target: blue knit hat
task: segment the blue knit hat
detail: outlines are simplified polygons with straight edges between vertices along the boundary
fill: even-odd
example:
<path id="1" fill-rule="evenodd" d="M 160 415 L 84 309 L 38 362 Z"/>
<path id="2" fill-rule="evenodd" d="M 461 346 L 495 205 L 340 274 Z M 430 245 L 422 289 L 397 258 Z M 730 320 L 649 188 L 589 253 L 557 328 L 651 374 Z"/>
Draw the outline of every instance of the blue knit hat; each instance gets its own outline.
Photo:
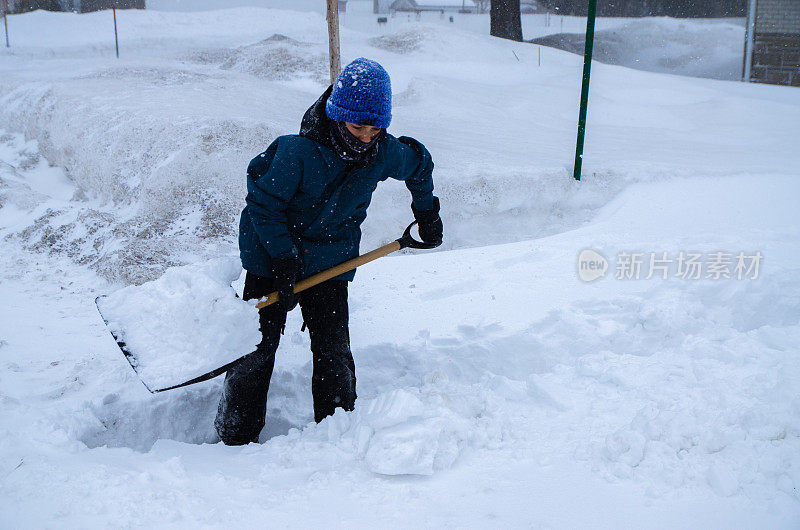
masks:
<path id="1" fill-rule="evenodd" d="M 329 118 L 338 121 L 347 122 L 384 128 L 388 127 L 391 121 L 391 87 L 389 75 L 379 63 L 365 58 L 358 58 L 347 65 L 337 78 L 330 96 L 326 104 L 326 113 Z"/>

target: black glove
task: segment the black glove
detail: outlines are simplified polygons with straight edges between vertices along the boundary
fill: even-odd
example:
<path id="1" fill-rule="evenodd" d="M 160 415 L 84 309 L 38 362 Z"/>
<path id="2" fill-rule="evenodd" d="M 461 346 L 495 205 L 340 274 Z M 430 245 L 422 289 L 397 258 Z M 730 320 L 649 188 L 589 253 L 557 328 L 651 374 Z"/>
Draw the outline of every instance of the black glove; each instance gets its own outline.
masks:
<path id="1" fill-rule="evenodd" d="M 302 264 L 300 259 L 295 255 L 287 257 L 271 259 L 271 267 L 274 278 L 274 286 L 279 295 L 279 300 L 274 304 L 283 310 L 288 312 L 297 306 L 297 299 L 294 293 L 295 282 L 302 273 Z"/>
<path id="2" fill-rule="evenodd" d="M 434 243 L 438 246 L 442 243 L 443 235 L 443 226 L 441 218 L 439 214 L 440 206 L 438 197 L 433 196 L 433 209 L 427 210 L 419 210 L 414 207 L 413 202 L 411 208 L 418 225 L 419 235 L 422 241 L 426 243 Z"/>

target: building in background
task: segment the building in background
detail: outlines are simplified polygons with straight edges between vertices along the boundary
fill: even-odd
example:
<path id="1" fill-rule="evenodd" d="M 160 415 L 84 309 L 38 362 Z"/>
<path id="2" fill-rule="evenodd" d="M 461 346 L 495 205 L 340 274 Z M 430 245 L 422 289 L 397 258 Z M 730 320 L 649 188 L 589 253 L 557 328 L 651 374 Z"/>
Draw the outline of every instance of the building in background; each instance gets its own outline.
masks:
<path id="1" fill-rule="evenodd" d="M 8 5 L 9 13 L 22 13 L 37 10 L 76 12 L 81 13 L 113 8 L 122 9 L 145 9 L 146 0 L 8 0 Z"/>
<path id="2" fill-rule="evenodd" d="M 545 13 L 549 11 L 539 0 L 520 0 L 521 14 L 532 14 Z M 485 3 L 487 4 L 490 2 L 486 1 Z"/>
<path id="3" fill-rule="evenodd" d="M 394 0 L 373 0 L 373 12 L 376 14 L 388 14 L 390 11 L 390 7 L 393 1 Z"/>
<path id="4" fill-rule="evenodd" d="M 473 0 L 394 0 L 389 7 L 389 11 L 406 12 L 413 12 L 418 13 L 426 11 L 435 12 L 449 12 L 472 13 L 478 12 L 476 4 Z"/>
<path id="5" fill-rule="evenodd" d="M 748 81 L 800 87 L 800 0 L 749 0 L 748 5 L 746 38 L 743 79 Z"/>
<path id="6" fill-rule="evenodd" d="M 667 16 L 681 18 L 712 17 L 739 17 L 744 16 L 746 0 L 610 0 L 597 2 L 597 16 L 610 17 L 626 17 Z M 557 14 L 566 15 L 587 16 L 588 0 L 541 0 L 545 7 Z"/>
<path id="7" fill-rule="evenodd" d="M 474 13 L 489 13 L 490 0 L 373 0 L 373 13 L 378 14 L 387 14 L 398 11 L 407 11 L 417 12 L 428 11 Z M 521 8 L 521 13 L 543 13 L 548 11 L 540 0 L 520 0 Z"/>

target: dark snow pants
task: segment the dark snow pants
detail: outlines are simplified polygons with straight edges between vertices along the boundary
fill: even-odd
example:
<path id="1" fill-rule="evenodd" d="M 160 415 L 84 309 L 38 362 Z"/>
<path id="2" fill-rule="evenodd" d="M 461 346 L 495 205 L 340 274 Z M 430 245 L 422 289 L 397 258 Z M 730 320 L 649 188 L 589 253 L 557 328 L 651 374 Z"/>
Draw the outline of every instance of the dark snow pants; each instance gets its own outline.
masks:
<path id="1" fill-rule="evenodd" d="M 312 391 L 315 421 L 319 422 L 340 407 L 346 410 L 353 410 L 356 394 L 355 389 L 356 383 L 354 361 L 350 350 L 347 293 L 347 281 L 329 280 L 302 292 L 298 298 L 305 324 L 309 329 L 313 359 Z M 262 341 L 253 352 L 247 355 L 227 371 L 215 423 L 217 432 L 224 443 L 230 445 L 245 444 L 256 440 L 265 423 L 267 395 L 274 364 L 274 357 L 286 320 L 286 313 L 272 304 L 259 310 Z M 244 300 L 259 298 L 273 291 L 273 279 L 254 275 L 247 272 L 243 295 Z"/>

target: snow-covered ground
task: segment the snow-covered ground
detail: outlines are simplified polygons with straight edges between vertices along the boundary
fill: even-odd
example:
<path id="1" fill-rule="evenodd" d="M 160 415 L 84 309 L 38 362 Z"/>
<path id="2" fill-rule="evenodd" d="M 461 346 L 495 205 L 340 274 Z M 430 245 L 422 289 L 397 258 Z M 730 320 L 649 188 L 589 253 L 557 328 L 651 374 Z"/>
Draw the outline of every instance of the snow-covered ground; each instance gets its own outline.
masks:
<path id="1" fill-rule="evenodd" d="M 359 272 L 351 289 L 351 334 L 358 375 L 358 405 L 317 425 L 312 422 L 308 338 L 292 312 L 278 356 L 261 444 L 230 448 L 218 443 L 212 427 L 220 380 L 151 396 L 124 360 L 94 307 L 94 296 L 159 277 L 170 266 L 236 255 L 236 220 L 244 199 L 244 166 L 276 136 L 297 131 L 301 114 L 324 88 L 327 45 L 323 13 L 242 8 L 210 12 L 120 12 L 121 60 L 114 59 L 108 12 L 86 15 L 35 13 L 9 18 L 13 48 L 0 51 L 0 319 L 0 521 L 3 527 L 237 526 L 430 527 L 629 527 L 796 528 L 800 523 L 800 303 L 798 226 L 800 90 L 657 74 L 594 64 L 583 182 L 570 180 L 581 58 L 558 50 L 497 40 L 445 22 L 409 21 L 387 28 L 357 26 L 350 12 L 342 35 L 345 60 L 365 55 L 381 61 L 392 75 L 396 110 L 391 132 L 416 136 L 433 152 L 446 232 L 444 250 L 382 258 Z M 396 237 L 411 217 L 404 186 L 387 182 L 377 191 L 365 229 L 364 251 Z M 592 248 L 610 262 L 605 277 L 586 284 L 578 278 L 578 254 Z M 703 280 L 676 278 L 680 253 L 701 255 Z M 629 254 L 642 254 L 641 279 L 617 279 Z M 651 256 L 670 260 L 667 280 L 649 273 Z M 730 278 L 712 278 L 728 253 Z M 758 271 L 736 269 L 739 253 L 747 266 L 760 256 Z"/>

